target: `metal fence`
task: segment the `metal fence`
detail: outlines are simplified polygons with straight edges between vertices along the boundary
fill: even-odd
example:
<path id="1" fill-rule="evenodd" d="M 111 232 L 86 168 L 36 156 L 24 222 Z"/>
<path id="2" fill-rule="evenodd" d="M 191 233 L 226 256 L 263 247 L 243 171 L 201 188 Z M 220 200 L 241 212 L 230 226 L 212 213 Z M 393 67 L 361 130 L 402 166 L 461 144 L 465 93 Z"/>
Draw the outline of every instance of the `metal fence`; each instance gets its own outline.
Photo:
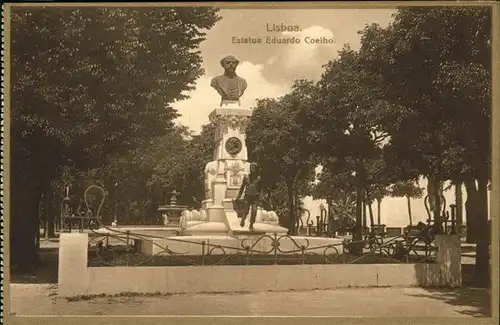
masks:
<path id="1" fill-rule="evenodd" d="M 135 233 L 131 231 L 121 231 L 107 228 L 110 233 L 103 234 L 94 231 L 89 241 L 89 266 L 168 266 L 191 265 L 235 265 L 298 264 L 323 264 L 418 263 L 433 262 L 436 250 L 432 241 L 417 236 L 403 235 L 391 238 L 375 237 L 367 237 L 359 242 L 346 239 L 333 244 L 311 245 L 310 240 L 304 238 L 299 241 L 292 236 L 275 234 L 271 235 L 266 234 L 240 239 L 238 245 L 226 245 L 212 244 L 208 240 L 198 241 L 177 238 L 152 236 Z M 170 247 L 177 246 L 181 243 L 191 246 L 190 252 L 175 251 Z M 148 245 L 155 248 L 155 254 L 145 254 L 141 252 L 142 245 Z"/>
<path id="2" fill-rule="evenodd" d="M 338 235 L 345 235 L 353 231 L 356 225 L 354 220 L 349 218 L 334 218 L 333 214 L 328 212 L 326 209 L 321 209 L 320 214 L 314 218 L 316 222 L 313 221 L 310 210 L 303 208 L 299 208 L 296 214 L 295 228 L 297 235 L 332 238 Z M 304 222 L 304 216 L 306 219 Z"/>
<path id="3" fill-rule="evenodd" d="M 346 238 L 337 242 L 323 245 L 311 245 L 311 241 L 305 237 L 300 238 L 288 235 L 270 234 L 249 236 L 240 240 L 237 245 L 221 245 L 212 243 L 208 240 L 197 241 L 189 238 L 174 238 L 167 236 L 149 235 L 128 230 L 124 231 L 104 225 L 100 216 L 100 212 L 107 195 L 106 191 L 100 186 L 92 185 L 85 190 L 82 203 L 74 214 L 81 222 L 86 221 L 90 230 L 88 266 L 167 266 L 190 265 L 235 265 L 298 264 L 345 264 L 368 263 L 412 263 L 433 262 L 436 249 L 433 242 L 433 235 L 421 229 L 407 232 L 399 236 L 390 237 L 382 230 L 368 232 L 362 240 L 356 241 Z M 331 236 L 332 229 L 325 225 L 326 215 L 319 216 L 313 232 L 309 214 L 306 225 L 310 236 Z M 189 245 L 192 249 L 188 252 L 176 251 L 171 247 Z M 141 249 L 145 244 L 154 249 L 154 253 L 147 254 Z M 299 231 L 305 230 L 299 227 Z"/>

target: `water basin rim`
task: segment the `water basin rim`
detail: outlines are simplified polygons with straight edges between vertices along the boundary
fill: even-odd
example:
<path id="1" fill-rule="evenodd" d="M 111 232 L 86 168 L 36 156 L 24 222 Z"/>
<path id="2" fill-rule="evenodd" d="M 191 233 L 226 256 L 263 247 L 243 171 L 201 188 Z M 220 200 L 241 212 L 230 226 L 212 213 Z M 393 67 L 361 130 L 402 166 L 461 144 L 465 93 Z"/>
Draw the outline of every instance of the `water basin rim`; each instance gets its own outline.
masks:
<path id="1" fill-rule="evenodd" d="M 180 205 L 160 205 L 158 208 L 159 211 L 168 209 L 173 210 L 187 210 L 188 208 L 188 206 Z"/>

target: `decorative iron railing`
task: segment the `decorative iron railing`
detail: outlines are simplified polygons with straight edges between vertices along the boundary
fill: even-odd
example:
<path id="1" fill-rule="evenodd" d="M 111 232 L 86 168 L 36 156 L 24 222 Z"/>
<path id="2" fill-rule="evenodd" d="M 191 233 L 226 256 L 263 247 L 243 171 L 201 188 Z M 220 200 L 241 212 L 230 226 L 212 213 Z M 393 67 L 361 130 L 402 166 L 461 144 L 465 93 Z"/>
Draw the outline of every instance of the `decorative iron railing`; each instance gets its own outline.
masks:
<path id="1" fill-rule="evenodd" d="M 60 229 L 61 231 L 66 230 L 69 232 L 76 228 L 81 232 L 83 232 L 85 228 L 90 229 L 97 226 L 102 226 L 102 219 L 100 215 L 100 212 L 108 194 L 103 188 L 97 185 L 90 185 L 85 191 L 82 199 L 79 200 L 79 204 L 75 210 L 70 207 L 70 199 L 68 196 L 64 197 L 61 203 L 61 213 L 59 217 Z"/>
<path id="2" fill-rule="evenodd" d="M 311 212 L 305 208 L 299 208 L 297 214 L 296 223 L 297 234 L 302 235 L 316 237 L 325 237 L 332 238 L 337 236 L 337 234 L 342 235 L 352 232 L 355 227 L 355 223 L 353 219 L 347 218 L 334 218 L 333 214 L 324 209 L 321 210 L 319 215 L 315 217 L 316 221 L 315 223 L 311 217 Z M 306 220 L 304 223 L 304 216 L 306 216 Z"/>
<path id="3" fill-rule="evenodd" d="M 144 234 L 118 228 L 111 228 L 102 223 L 100 212 L 107 195 L 106 191 L 101 186 L 93 185 L 86 189 L 81 205 L 76 211 L 79 219 L 88 221 L 90 230 L 88 266 L 168 266 L 191 265 L 239 265 L 288 264 L 344 264 L 367 263 L 418 263 L 433 262 L 436 249 L 431 238 L 424 232 L 409 232 L 402 235 L 390 238 L 381 234 L 371 233 L 358 242 L 347 239 L 327 243 L 323 245 L 311 245 L 311 240 L 305 237 L 300 238 L 288 235 L 269 234 L 250 236 L 230 245 L 222 245 L 213 243 L 208 240 L 196 241 L 188 237 L 184 238 Z"/>
<path id="4" fill-rule="evenodd" d="M 457 210 L 456 212 L 457 207 L 454 203 L 450 205 L 450 211 L 446 211 L 446 199 L 444 195 L 440 194 L 433 195 L 427 195 L 424 199 L 424 203 L 426 211 L 428 218 L 426 223 L 433 228 L 440 229 L 441 232 L 445 234 L 461 234 L 463 231 L 462 227 L 459 227 L 456 216 Z M 436 221 L 433 214 L 439 213 L 441 227 L 434 227 Z M 437 201 L 439 203 L 439 207 L 435 207 Z"/>
<path id="5" fill-rule="evenodd" d="M 307 238 L 303 238 L 299 241 L 292 236 L 279 234 L 253 236 L 240 240 L 238 246 L 213 244 L 206 240 L 199 241 L 168 237 L 161 237 L 135 233 L 131 231 L 120 231 L 115 229 L 105 234 L 94 231 L 93 235 L 89 242 L 90 247 L 89 266 L 168 266 L 191 265 L 243 265 L 282 264 L 335 264 L 372 263 L 414 263 L 433 262 L 435 250 L 433 243 L 416 236 L 401 236 L 387 239 L 368 237 L 360 241 L 344 240 L 337 243 L 317 246 L 312 246 Z M 149 245 L 150 254 L 144 254 L 140 249 L 145 245 Z M 175 251 L 172 246 L 186 246 L 183 252 Z M 361 254 L 354 254 L 354 246 L 361 246 Z"/>
<path id="6" fill-rule="evenodd" d="M 464 226 L 457 223 L 457 206 L 453 204 L 449 205 L 450 210 L 446 210 L 446 198 L 442 195 L 433 196 L 427 195 L 424 199 L 424 203 L 427 214 L 427 219 L 425 223 L 411 224 L 404 228 L 400 228 L 400 231 L 398 235 L 410 232 L 421 232 L 436 233 L 436 229 L 441 229 L 440 233 L 445 234 L 458 234 L 464 238 L 466 234 L 466 230 Z M 336 218 L 327 210 L 321 207 L 320 215 L 316 216 L 316 222 L 311 221 L 311 214 L 309 210 L 304 208 L 300 208 L 297 213 L 296 226 L 297 234 L 318 237 L 333 237 L 345 235 L 353 232 L 356 228 L 356 223 L 353 218 Z M 388 236 L 385 230 L 386 226 L 382 224 L 374 224 L 369 227 L 365 226 L 362 230 L 363 236 Z M 441 227 L 435 227 L 435 222 L 433 212 L 436 208 L 432 207 L 435 201 L 439 201 L 439 212 Z M 303 219 L 304 215 L 308 216 L 305 223 Z"/>

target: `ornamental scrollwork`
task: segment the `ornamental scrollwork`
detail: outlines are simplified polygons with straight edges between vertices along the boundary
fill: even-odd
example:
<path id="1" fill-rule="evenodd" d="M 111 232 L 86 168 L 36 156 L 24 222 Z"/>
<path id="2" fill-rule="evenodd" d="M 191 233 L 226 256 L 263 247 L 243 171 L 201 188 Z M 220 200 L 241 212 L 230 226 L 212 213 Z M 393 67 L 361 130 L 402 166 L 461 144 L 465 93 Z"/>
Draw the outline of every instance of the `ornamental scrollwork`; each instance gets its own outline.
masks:
<path id="1" fill-rule="evenodd" d="M 238 130 L 242 133 L 245 133 L 248 125 L 250 121 L 250 117 L 246 116 L 228 115 L 217 115 L 211 120 L 217 127 L 216 135 L 216 139 L 219 140 L 228 132 L 230 128 L 234 130 Z"/>

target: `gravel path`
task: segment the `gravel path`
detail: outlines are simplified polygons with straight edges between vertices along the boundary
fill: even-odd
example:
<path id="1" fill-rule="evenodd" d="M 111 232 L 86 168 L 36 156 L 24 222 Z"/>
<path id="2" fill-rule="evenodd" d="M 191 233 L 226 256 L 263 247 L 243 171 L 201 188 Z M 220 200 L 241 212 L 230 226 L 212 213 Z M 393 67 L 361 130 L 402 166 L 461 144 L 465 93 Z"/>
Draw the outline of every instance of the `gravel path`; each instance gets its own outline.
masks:
<path id="1" fill-rule="evenodd" d="M 88 300 L 70 301 L 57 297 L 55 285 L 45 284 L 11 284 L 11 311 L 17 315 L 164 315 L 175 316 L 196 315 L 213 316 L 217 315 L 238 316 L 339 316 L 350 317 L 354 316 L 375 317 L 461 317 L 485 316 L 489 314 L 490 296 L 486 290 L 466 288 L 455 290 L 431 290 L 419 288 L 355 288 L 330 290 L 252 293 L 246 294 L 195 294 L 160 296 L 133 296 L 93 298 Z"/>
<path id="2" fill-rule="evenodd" d="M 22 277 L 23 282 L 39 282 L 34 284 L 22 283 L 10 284 L 11 312 L 17 315 L 165 315 L 176 316 L 197 315 L 214 316 L 218 315 L 237 316 L 339 316 L 350 317 L 354 316 L 371 317 L 455 317 L 488 316 L 490 312 L 490 295 L 486 290 L 467 288 L 452 290 L 434 290 L 419 288 L 357 288 L 309 291 L 269 292 L 242 294 L 193 294 L 162 296 L 133 296 L 93 298 L 89 300 L 69 301 L 57 297 L 57 241 L 43 241 L 41 246 L 52 251 L 46 253 L 50 261 L 45 270 L 28 281 Z M 463 267 L 474 264 L 473 246 L 463 244 Z"/>

